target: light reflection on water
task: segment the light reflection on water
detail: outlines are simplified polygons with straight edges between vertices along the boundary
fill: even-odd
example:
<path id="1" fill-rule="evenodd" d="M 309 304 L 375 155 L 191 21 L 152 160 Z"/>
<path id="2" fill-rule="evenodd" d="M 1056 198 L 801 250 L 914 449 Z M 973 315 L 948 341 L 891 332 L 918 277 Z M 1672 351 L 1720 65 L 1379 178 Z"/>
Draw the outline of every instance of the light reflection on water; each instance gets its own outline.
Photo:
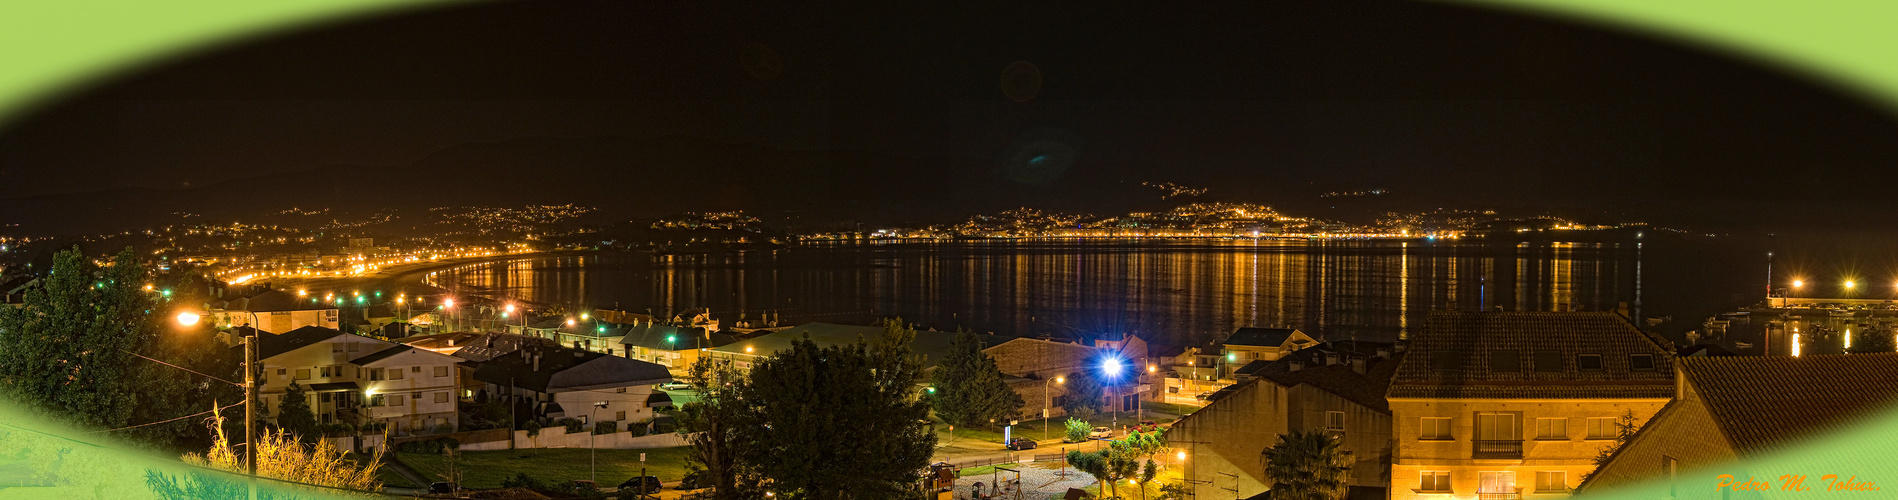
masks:
<path id="1" fill-rule="evenodd" d="M 1501 243 L 1449 242 L 1216 240 L 1131 242 L 965 242 L 938 244 L 839 244 L 704 255 L 659 255 L 620 253 L 475 264 L 440 273 L 431 280 L 460 293 L 484 293 L 544 303 L 658 312 L 708 308 L 726 322 L 775 310 L 787 324 L 817 321 L 864 323 L 878 316 L 898 315 L 927 326 L 1009 334 L 1131 332 L 1180 342 L 1226 334 L 1241 326 L 1291 325 L 1331 339 L 1394 340 L 1417 328 L 1431 309 L 1545 311 L 1610 311 L 1623 301 L 1641 315 L 1641 283 L 1657 281 L 1642 275 L 1643 262 L 1658 257 L 1632 243 Z M 1709 283 L 1698 283 L 1714 289 L 1645 294 L 1664 308 L 1721 307 L 1703 304 L 1725 300 L 1728 289 Z M 1707 274 L 1691 258 L 1673 257 L 1667 270 L 1687 277 Z M 1661 262 L 1646 262 L 1651 273 Z"/>

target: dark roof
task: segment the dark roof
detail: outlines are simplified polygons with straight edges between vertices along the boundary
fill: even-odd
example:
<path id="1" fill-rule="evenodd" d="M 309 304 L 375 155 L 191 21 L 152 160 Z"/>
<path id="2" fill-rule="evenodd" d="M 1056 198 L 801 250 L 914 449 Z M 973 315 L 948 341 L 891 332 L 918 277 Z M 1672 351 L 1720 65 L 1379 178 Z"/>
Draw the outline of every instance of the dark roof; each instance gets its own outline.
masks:
<path id="1" fill-rule="evenodd" d="M 268 290 L 251 297 L 228 301 L 226 309 L 256 312 L 333 309 L 332 308 L 301 300 L 293 294 L 279 290 Z"/>
<path id="2" fill-rule="evenodd" d="M 1251 375 L 1274 362 L 1263 360 L 1254 360 L 1233 371 L 1237 375 Z"/>
<path id="3" fill-rule="evenodd" d="M 1276 347 L 1283 345 L 1297 330 L 1292 328 L 1271 328 L 1243 327 L 1234 332 L 1223 344 L 1230 345 Z"/>
<path id="4" fill-rule="evenodd" d="M 550 339 L 503 333 L 484 333 L 468 338 L 456 340 L 456 346 L 461 348 L 455 352 L 454 356 L 471 361 L 482 362 L 517 351 L 524 346 L 536 346 L 553 347 L 557 344 Z"/>
<path id="5" fill-rule="evenodd" d="M 277 335 L 258 335 L 258 352 L 257 359 L 261 360 L 266 359 L 342 335 L 350 335 L 339 330 L 315 326 L 307 326 Z"/>
<path id="6" fill-rule="evenodd" d="M 655 384 L 671 380 L 671 373 L 663 366 L 653 363 L 563 347 L 540 347 L 529 349 L 521 349 L 484 361 L 476 370 L 473 376 L 476 380 L 504 386 L 511 383 L 515 386 L 543 393 L 563 390 Z M 539 370 L 527 355 L 530 351 L 539 356 Z"/>
<path id="7" fill-rule="evenodd" d="M 409 324 L 400 321 L 388 323 L 379 328 L 380 335 L 390 338 L 402 338 L 407 337 L 410 331 Z"/>
<path id="8" fill-rule="evenodd" d="M 332 382 L 315 384 L 309 386 L 309 391 L 314 392 L 332 392 L 337 391 L 360 392 L 362 388 L 355 382 Z"/>
<path id="9" fill-rule="evenodd" d="M 373 305 L 367 308 L 364 313 L 365 317 L 371 318 L 392 317 L 398 316 L 393 308 L 385 304 L 382 305 Z"/>
<path id="10" fill-rule="evenodd" d="M 1698 357 L 1679 360 L 1683 374 L 1725 435 L 1741 455 L 1763 451 L 1854 422 L 1859 417 L 1871 416 L 1898 401 L 1898 353 L 1819 355 L 1796 357 Z"/>
<path id="11" fill-rule="evenodd" d="M 1300 385 L 1308 385 L 1338 395 L 1365 407 L 1384 413 L 1389 413 L 1389 406 L 1385 395 L 1394 374 L 1401 361 L 1402 355 L 1386 360 L 1373 360 L 1364 373 L 1359 373 L 1349 364 L 1328 365 L 1287 372 L 1266 374 L 1260 377 L 1288 388 Z"/>
<path id="12" fill-rule="evenodd" d="M 620 344 L 651 349 L 670 350 L 712 348 L 725 345 L 738 341 L 737 337 L 722 333 L 711 333 L 708 340 L 705 328 L 695 327 L 683 327 L 643 323 L 637 325 L 629 324 L 616 326 L 615 333 L 623 336 Z"/>
<path id="13" fill-rule="evenodd" d="M 1714 357 L 1735 356 L 1736 354 L 1716 345 L 1706 344 L 1698 344 L 1683 348 L 1678 352 L 1677 357 Z"/>
<path id="14" fill-rule="evenodd" d="M 650 407 L 659 407 L 670 406 L 674 403 L 669 394 L 662 391 L 653 391 L 645 403 Z"/>
<path id="15" fill-rule="evenodd" d="M 36 276 L 22 275 L 0 281 L 0 293 L 11 294 L 15 294 L 22 293 L 24 289 L 28 288 L 36 282 L 38 278 Z"/>
<path id="16" fill-rule="evenodd" d="M 350 360 L 351 364 L 363 365 L 375 362 L 410 350 L 415 348 L 410 346 L 401 344 L 396 344 L 392 346 L 377 352 L 369 354 Z"/>
<path id="17" fill-rule="evenodd" d="M 1619 315 L 1606 312 L 1469 312 L 1439 311 L 1430 314 L 1423 328 L 1413 334 L 1388 396 L 1394 398 L 1598 399 L 1617 398 L 1670 398 L 1674 395 L 1672 346 L 1636 328 Z M 1560 371 L 1536 371 L 1538 353 L 1546 353 L 1560 362 Z M 1577 358 L 1584 354 L 1600 355 L 1601 370 L 1581 370 Z M 1636 370 L 1630 367 L 1632 354 L 1651 355 L 1652 369 Z M 1506 368 L 1513 357 L 1513 369 Z"/>
<path id="18" fill-rule="evenodd" d="M 762 356 L 789 349 L 792 343 L 807 334 L 818 347 L 853 344 L 860 340 L 873 342 L 882 335 L 884 328 L 880 326 L 867 326 L 824 323 L 810 323 L 718 347 L 714 351 L 736 354 L 746 354 L 745 347 L 752 347 L 756 350 L 749 355 Z M 934 367 L 948 349 L 950 342 L 956 334 L 952 332 L 930 331 L 917 331 L 911 346 L 913 352 L 924 357 L 924 367 Z M 1010 337 L 981 334 L 974 334 L 985 349 L 1014 339 Z"/>

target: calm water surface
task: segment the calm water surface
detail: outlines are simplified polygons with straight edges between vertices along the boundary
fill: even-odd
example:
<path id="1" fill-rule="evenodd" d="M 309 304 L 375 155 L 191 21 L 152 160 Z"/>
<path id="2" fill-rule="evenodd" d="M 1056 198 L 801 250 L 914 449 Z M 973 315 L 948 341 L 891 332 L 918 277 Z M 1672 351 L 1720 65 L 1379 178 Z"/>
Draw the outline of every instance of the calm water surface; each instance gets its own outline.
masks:
<path id="1" fill-rule="evenodd" d="M 1669 314 L 1688 319 L 1758 301 L 1764 290 L 1765 263 L 1751 252 L 1706 242 L 1535 243 L 1450 241 L 1350 241 L 1202 240 L 1129 242 L 1071 241 L 813 245 L 778 250 L 674 256 L 622 253 L 475 264 L 436 273 L 430 282 L 458 291 L 580 307 L 608 307 L 660 313 L 705 307 L 727 322 L 773 310 L 786 324 L 816 321 L 863 323 L 892 314 L 930 327 L 1010 334 L 1131 332 L 1170 343 L 1203 340 L 1246 326 L 1293 326 L 1329 339 L 1395 340 L 1410 334 L 1432 309 L 1539 311 L 1603 311 L 1626 302 L 1637 316 Z"/>

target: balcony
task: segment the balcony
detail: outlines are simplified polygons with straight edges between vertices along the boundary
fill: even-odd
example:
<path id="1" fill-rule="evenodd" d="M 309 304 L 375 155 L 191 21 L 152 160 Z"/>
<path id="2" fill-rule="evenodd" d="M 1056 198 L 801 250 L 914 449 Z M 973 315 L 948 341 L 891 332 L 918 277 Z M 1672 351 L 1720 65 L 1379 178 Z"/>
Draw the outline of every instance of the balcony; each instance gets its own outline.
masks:
<path id="1" fill-rule="evenodd" d="M 1472 459 L 1521 459 L 1523 455 L 1523 440 L 1474 440 Z"/>
<path id="2" fill-rule="evenodd" d="M 1476 495 L 1478 500 L 1520 500 L 1522 496 L 1518 493 L 1512 492 L 1505 493 L 1484 492 L 1480 492 Z"/>

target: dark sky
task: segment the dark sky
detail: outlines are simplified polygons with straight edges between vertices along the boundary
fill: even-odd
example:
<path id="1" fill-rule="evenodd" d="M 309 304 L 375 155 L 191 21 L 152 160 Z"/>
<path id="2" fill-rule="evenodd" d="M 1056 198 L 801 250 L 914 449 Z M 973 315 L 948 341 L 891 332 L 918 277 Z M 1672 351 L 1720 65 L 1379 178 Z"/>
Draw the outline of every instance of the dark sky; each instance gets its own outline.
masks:
<path id="1" fill-rule="evenodd" d="M 138 186 L 171 189 L 342 164 L 401 167 L 456 145 L 534 138 L 682 136 L 789 150 L 867 152 L 901 158 L 948 158 L 996 166 L 953 173 L 1022 182 L 1169 181 L 1212 188 L 1223 199 L 1287 195 L 1284 186 L 1305 183 L 1307 196 L 1327 189 L 1381 187 L 1433 201 L 1669 210 L 1772 202 L 1795 207 L 1879 198 L 1857 187 L 1896 180 L 1887 159 L 1898 158 L 1898 124 L 1859 100 L 1815 81 L 1666 41 L 1550 19 L 1422 2 L 1241 2 L 1239 7 L 1186 2 L 954 2 L 952 8 L 912 8 L 872 3 L 543 1 L 489 3 L 365 18 L 252 40 L 156 65 L 52 103 L 0 132 L 0 199 Z M 770 164 L 705 165 L 708 178 L 749 176 Z M 1090 197 L 1079 188 L 1048 192 L 1049 199 Z"/>

